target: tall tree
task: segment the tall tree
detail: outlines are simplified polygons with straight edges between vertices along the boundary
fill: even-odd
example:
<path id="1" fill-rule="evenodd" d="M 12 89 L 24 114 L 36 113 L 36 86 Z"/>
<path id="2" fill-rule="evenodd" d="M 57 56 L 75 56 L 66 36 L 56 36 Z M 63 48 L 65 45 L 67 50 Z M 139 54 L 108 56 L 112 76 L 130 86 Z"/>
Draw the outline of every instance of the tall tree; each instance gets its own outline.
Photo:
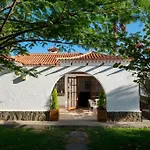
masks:
<path id="1" fill-rule="evenodd" d="M 0 62 L 1 64 L 0 69 L 7 68 L 14 71 L 17 70 L 21 72 L 29 72 L 21 67 L 16 65 L 9 57 L 11 53 L 18 54 L 28 54 L 28 49 L 40 43 L 43 46 L 49 42 L 57 44 L 55 45 L 63 50 L 69 50 L 75 45 L 79 46 L 88 50 L 92 48 L 98 51 L 109 53 L 114 55 L 118 54 L 123 56 L 134 57 L 134 64 L 132 60 L 129 70 L 137 67 L 132 65 L 133 64 L 139 65 L 139 61 L 135 60 L 141 60 L 141 51 L 144 48 L 135 48 L 135 45 L 142 41 L 140 34 L 130 35 L 126 32 L 126 24 L 139 20 L 145 24 L 149 25 L 149 8 L 150 4 L 149 0 L 125 0 L 86 0 L 82 1 L 78 0 L 32 0 L 5 0 L 0 3 Z M 146 52 L 146 59 L 143 61 L 146 62 L 149 57 L 149 53 L 146 51 L 147 47 L 144 45 Z M 136 53 L 140 52 L 140 58 L 138 54 Z M 148 39 L 147 42 L 141 42 L 144 43 L 148 43 Z"/>

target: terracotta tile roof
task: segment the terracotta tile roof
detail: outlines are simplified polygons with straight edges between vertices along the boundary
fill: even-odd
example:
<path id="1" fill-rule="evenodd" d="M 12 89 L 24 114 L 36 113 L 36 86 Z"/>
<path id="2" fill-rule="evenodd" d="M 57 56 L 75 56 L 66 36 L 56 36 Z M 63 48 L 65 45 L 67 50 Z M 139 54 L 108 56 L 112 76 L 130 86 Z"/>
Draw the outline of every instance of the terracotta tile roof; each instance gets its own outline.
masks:
<path id="1" fill-rule="evenodd" d="M 93 51 L 85 54 L 79 53 L 54 53 L 38 54 L 33 54 L 21 56 L 17 56 L 15 57 L 15 61 L 20 63 L 24 65 L 31 65 L 29 66 L 36 65 L 56 65 L 60 63 L 60 60 L 85 60 L 90 61 L 88 60 L 110 61 L 121 61 L 125 60 L 121 57 L 115 56 L 113 56 L 102 54 L 101 54 Z"/>
<path id="2" fill-rule="evenodd" d="M 23 55 L 17 56 L 15 57 L 15 61 L 24 65 L 30 65 L 28 66 L 35 65 L 54 65 L 58 64 L 57 58 L 64 58 L 68 57 L 67 58 L 81 55 L 83 53 L 50 53 L 42 54 L 38 53 L 40 54 L 33 54 L 27 55 L 21 56 Z"/>
<path id="3" fill-rule="evenodd" d="M 82 55 L 70 57 L 68 58 L 57 58 L 60 60 L 109 60 L 107 61 L 111 60 L 110 61 L 120 60 L 124 60 L 122 57 L 114 56 L 107 55 L 103 54 L 101 54 L 97 52 L 92 51 L 92 52 L 87 53 Z"/>

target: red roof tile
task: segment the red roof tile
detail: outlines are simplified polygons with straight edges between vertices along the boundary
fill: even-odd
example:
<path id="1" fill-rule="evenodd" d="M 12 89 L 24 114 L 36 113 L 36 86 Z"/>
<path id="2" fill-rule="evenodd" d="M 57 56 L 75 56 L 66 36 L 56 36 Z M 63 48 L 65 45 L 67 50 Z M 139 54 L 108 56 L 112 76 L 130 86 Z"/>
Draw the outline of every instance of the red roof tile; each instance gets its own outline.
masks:
<path id="1" fill-rule="evenodd" d="M 111 60 L 109 61 L 115 60 L 113 61 L 118 60 L 125 60 L 121 57 L 117 56 L 113 56 L 102 54 L 101 54 L 97 52 L 92 51 L 92 52 L 87 53 L 82 55 L 70 57 L 68 58 L 57 58 L 60 60 Z"/>
<path id="2" fill-rule="evenodd" d="M 84 60 L 91 61 L 89 60 L 110 61 L 119 61 L 117 60 L 121 61 L 124 60 L 122 57 L 106 55 L 102 54 L 101 54 L 93 51 L 85 54 L 79 53 L 55 53 L 39 54 L 33 54 L 21 56 L 17 56 L 15 57 L 15 61 L 20 63 L 24 65 L 55 65 L 59 64 L 59 60 Z"/>
<path id="3" fill-rule="evenodd" d="M 23 55 L 17 56 L 15 57 L 15 61 L 24 65 L 54 65 L 58 64 L 57 58 L 62 58 L 66 57 L 64 58 L 68 57 L 67 58 L 81 55 L 81 53 L 47 53 L 45 54 L 33 54 L 27 55 L 21 56 Z"/>

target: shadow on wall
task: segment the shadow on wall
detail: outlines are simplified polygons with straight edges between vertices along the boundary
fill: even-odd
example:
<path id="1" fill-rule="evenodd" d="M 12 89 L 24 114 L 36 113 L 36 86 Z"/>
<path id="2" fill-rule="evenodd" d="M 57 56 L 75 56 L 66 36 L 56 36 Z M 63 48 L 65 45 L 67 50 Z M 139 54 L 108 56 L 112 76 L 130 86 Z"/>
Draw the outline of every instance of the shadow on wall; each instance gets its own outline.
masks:
<path id="1" fill-rule="evenodd" d="M 95 73 L 94 75 L 101 73 L 103 73 L 112 69 L 113 69 L 113 66 L 109 67 L 101 71 Z"/>
<path id="2" fill-rule="evenodd" d="M 108 76 L 119 73 L 120 72 L 124 71 L 124 69 L 119 69 L 121 70 L 118 70 L 114 72 L 107 75 Z"/>
<path id="3" fill-rule="evenodd" d="M 66 67 L 60 68 L 60 69 L 49 73 L 44 76 L 47 76 L 51 74 L 57 73 L 63 71 L 68 68 L 70 67 L 68 66 L 64 66 Z"/>
<path id="4" fill-rule="evenodd" d="M 51 100 L 50 96 L 51 98 L 51 94 L 47 99 L 45 106 L 46 110 L 49 111 L 50 109 L 50 102 Z"/>
<path id="5" fill-rule="evenodd" d="M 37 72 L 37 74 L 40 74 L 49 70 L 55 67 L 56 66 L 49 66 L 51 67 L 47 67 L 47 68 Z"/>
<path id="6" fill-rule="evenodd" d="M 90 69 L 86 70 L 87 73 L 92 71 L 100 67 L 101 66 L 96 66 Z"/>
<path id="7" fill-rule="evenodd" d="M 13 84 L 17 84 L 24 81 L 25 80 L 23 80 L 21 75 L 20 74 L 18 78 L 17 76 L 14 80 L 13 78 Z M 29 71 L 36 71 L 37 68 L 38 70 L 39 66 L 36 66 L 31 68 L 30 67 Z"/>
<path id="8" fill-rule="evenodd" d="M 14 79 L 13 80 L 13 84 L 17 84 L 23 81 L 21 76 L 18 77 Z M 12 73 L 13 72 L 11 72 L 7 70 L 2 70 L 4 71 L 0 72 L 0 76 L 4 76 L 4 75 Z"/>
<path id="9" fill-rule="evenodd" d="M 0 76 L 2 76 L 6 74 L 12 73 L 12 72 L 8 70 L 4 70 L 0 72 Z M 38 67 L 39 69 L 39 66 L 36 66 L 31 68 L 30 67 L 29 71 L 34 71 L 35 69 L 35 72 Z"/>
<path id="10" fill-rule="evenodd" d="M 13 84 L 17 84 L 24 81 L 23 79 L 22 81 L 22 76 L 20 76 L 14 79 L 13 80 Z"/>
<path id="11" fill-rule="evenodd" d="M 137 98 L 137 93 L 135 93 L 139 91 L 135 91 L 139 89 L 137 89 L 137 85 L 129 85 L 127 86 L 122 86 L 113 90 L 107 94 L 107 97 L 110 97 L 112 101 L 109 101 L 109 105 L 114 107 L 118 109 L 121 109 L 121 108 L 122 107 L 127 107 L 128 104 L 130 110 L 135 110 L 135 107 L 138 107 L 134 105 L 135 103 L 135 98 Z M 121 107 L 119 108 L 118 108 L 120 105 Z M 117 104 L 119 105 L 116 105 Z"/>
<path id="12" fill-rule="evenodd" d="M 85 67 L 86 66 L 81 66 L 68 72 L 61 75 L 64 76 L 66 74 L 73 72 L 79 71 L 81 69 Z"/>
<path id="13" fill-rule="evenodd" d="M 0 76 L 4 76 L 3 75 L 11 73 L 11 72 L 7 70 L 4 70 L 0 72 Z"/>
<path id="14" fill-rule="evenodd" d="M 71 66 L 66 66 L 62 68 L 61 68 L 58 70 L 52 72 L 45 75 L 46 76 L 60 72 L 65 70 Z M 68 73 L 73 72 L 79 71 L 81 69 L 85 67 L 86 66 L 81 66 L 68 72 L 62 74 L 61 76 L 63 76 Z"/>
<path id="15" fill-rule="evenodd" d="M 137 85 L 130 85 L 126 86 L 122 86 L 113 90 L 109 93 L 108 94 L 107 96 L 108 100 L 108 104 L 107 102 L 109 108 L 108 109 L 108 121 L 115 121 L 120 122 L 118 121 L 125 122 L 141 122 L 142 120 L 141 112 L 138 111 L 140 111 L 139 104 L 138 90 Z M 118 111 L 115 111 L 116 110 Z"/>

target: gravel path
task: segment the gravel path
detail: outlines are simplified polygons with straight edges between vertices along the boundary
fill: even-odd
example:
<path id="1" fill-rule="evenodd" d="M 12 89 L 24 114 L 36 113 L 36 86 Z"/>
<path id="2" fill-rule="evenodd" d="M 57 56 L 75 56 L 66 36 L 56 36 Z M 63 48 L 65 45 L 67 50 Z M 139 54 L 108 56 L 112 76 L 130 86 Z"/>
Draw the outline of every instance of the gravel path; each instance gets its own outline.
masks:
<path id="1" fill-rule="evenodd" d="M 87 146 L 88 142 L 88 137 L 87 133 L 86 133 L 82 131 L 71 131 L 68 136 L 69 136 L 69 140 L 67 145 L 66 146 L 66 150 L 88 150 L 88 144 Z"/>

